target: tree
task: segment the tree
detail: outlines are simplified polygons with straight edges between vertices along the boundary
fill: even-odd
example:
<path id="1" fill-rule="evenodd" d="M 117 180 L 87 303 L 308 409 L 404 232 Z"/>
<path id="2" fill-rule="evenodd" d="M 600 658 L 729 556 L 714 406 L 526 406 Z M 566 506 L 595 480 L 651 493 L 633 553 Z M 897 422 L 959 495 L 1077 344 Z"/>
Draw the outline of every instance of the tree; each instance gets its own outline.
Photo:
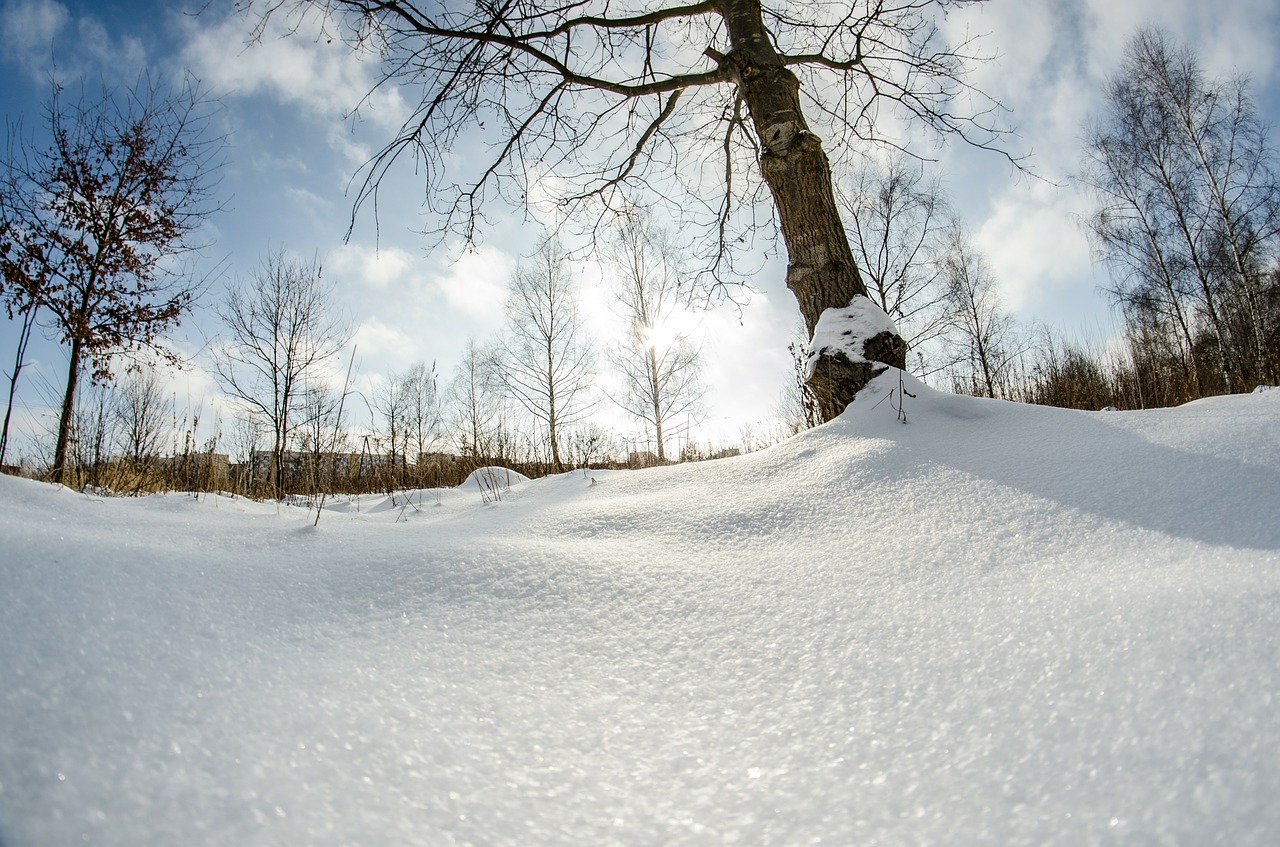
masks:
<path id="1" fill-rule="evenodd" d="M 994 279 L 984 258 L 977 253 L 957 225 L 952 236 L 951 248 L 944 263 L 944 277 L 954 317 L 950 342 L 957 348 L 956 361 L 967 367 L 967 372 L 956 380 L 957 387 L 968 392 L 994 398 L 1000 393 L 1008 370 L 1018 354 L 1012 317 L 1001 308 Z"/>
<path id="2" fill-rule="evenodd" d="M 1176 334 L 1183 373 L 1192 397 L 1204 392 L 1195 353 L 1205 332 L 1211 336 L 1221 382 L 1226 391 L 1241 390 L 1267 372 L 1277 373 L 1266 334 L 1267 270 L 1280 240 L 1280 185 L 1273 170 L 1266 134 L 1243 79 L 1208 79 L 1191 49 L 1175 46 L 1161 31 L 1143 29 L 1130 40 L 1120 72 L 1106 83 L 1106 111 L 1090 128 L 1082 177 L 1099 202 L 1088 224 L 1101 256 L 1112 266 L 1113 293 L 1132 324 L 1163 324 Z"/>
<path id="3" fill-rule="evenodd" d="M 501 413 L 501 402 L 496 391 L 498 382 L 494 351 L 483 348 L 474 340 L 470 338 L 448 388 L 449 402 L 453 412 L 453 429 L 456 434 L 460 453 L 476 461 L 494 457 L 496 448 L 501 439 L 497 435 Z"/>
<path id="4" fill-rule="evenodd" d="M 943 258 L 953 226 L 948 201 L 938 179 L 927 180 L 921 164 L 899 154 L 886 161 L 871 164 L 859 170 L 840 194 L 854 255 L 867 281 L 870 297 L 891 317 L 910 351 L 918 352 L 941 337 L 951 320 L 943 278 Z"/>
<path id="5" fill-rule="evenodd" d="M 113 419 L 110 393 L 106 384 L 92 384 L 89 391 L 81 392 L 73 414 L 66 449 L 69 454 L 64 482 L 72 479 L 72 468 L 86 474 L 77 481 L 97 486 L 102 484 L 102 472 L 106 463 L 110 443 L 114 437 Z"/>
<path id="6" fill-rule="evenodd" d="M 390 373 L 373 393 L 371 408 L 381 420 L 374 422 L 390 451 L 393 465 L 398 468 L 404 468 L 411 455 L 417 463 L 437 440 L 442 420 L 442 412 L 434 364 L 430 368 L 423 362 L 417 362 L 401 373 Z"/>
<path id="7" fill-rule="evenodd" d="M 694 410 L 701 397 L 699 374 L 701 363 L 700 350 L 674 324 L 682 300 L 684 275 L 672 236 L 637 209 L 623 217 L 608 252 L 616 273 L 615 301 L 628 329 L 621 344 L 610 355 L 623 380 L 623 389 L 616 401 L 628 412 L 654 428 L 658 461 L 666 462 L 665 439 L 669 422 Z"/>
<path id="8" fill-rule="evenodd" d="M 283 495 L 285 453 L 296 429 L 308 424 L 308 379 L 324 379 L 321 370 L 349 340 L 350 331 L 345 319 L 331 311 L 333 284 L 323 280 L 319 260 L 303 261 L 280 250 L 267 256 L 251 280 L 231 293 L 217 311 L 228 337 L 212 349 L 213 370 L 224 390 L 265 423 L 271 438 L 272 463 L 269 481 L 276 496 Z M 313 416 L 320 406 L 312 403 Z"/>
<path id="9" fill-rule="evenodd" d="M 374 422 L 375 428 L 381 436 L 381 444 L 389 450 L 390 468 L 393 474 L 404 467 L 410 435 L 410 393 L 405 377 L 391 372 L 373 393 L 371 404 L 373 410 L 379 419 Z"/>
<path id="10" fill-rule="evenodd" d="M 331 34 L 385 57 L 385 79 L 421 92 L 422 99 L 397 136 L 369 163 L 357 204 L 376 198 L 379 183 L 402 154 L 412 155 L 426 177 L 426 204 L 440 215 L 441 229 L 474 240 L 482 208 L 497 198 L 527 204 L 536 193 L 590 214 L 666 198 L 668 208 L 707 208 L 706 230 L 715 247 L 709 269 L 718 282 L 726 279 L 726 249 L 764 184 L 790 261 L 786 277 L 812 338 L 824 312 L 845 310 L 867 293 L 850 250 L 834 198 L 828 154 L 846 155 L 864 140 L 876 139 L 879 110 L 894 107 L 934 129 L 986 147 L 995 141 L 989 119 L 996 107 L 965 83 L 969 44 L 953 48 L 943 43 L 933 15 L 979 0 L 860 0 L 847 4 L 767 4 L 761 0 L 671 0 L 642 7 L 599 0 L 569 3 L 535 0 L 428 5 L 404 0 L 248 0 L 260 37 L 283 15 L 285 31 L 297 31 L 306 15 L 318 12 Z M 905 363 L 903 343 L 892 330 L 881 330 L 868 338 L 852 333 L 840 346 L 821 349 L 809 381 L 837 414 L 876 371 Z M 454 151 L 461 140 L 473 147 L 477 138 L 490 142 L 492 154 L 471 173 L 456 174 Z M 801 104 L 806 99 L 828 145 L 810 128 Z M 990 106 L 962 113 L 959 95 Z"/>
<path id="11" fill-rule="evenodd" d="M 579 465 L 586 471 L 597 457 L 607 455 L 614 439 L 610 432 L 597 423 L 589 423 L 575 429 L 569 439 L 569 450 L 575 463 Z"/>
<path id="12" fill-rule="evenodd" d="M 155 366 L 147 366 L 130 373 L 116 392 L 112 411 L 116 426 L 116 447 L 139 469 L 160 456 L 167 429 L 173 415 L 173 402 L 165 393 Z"/>
<path id="13" fill-rule="evenodd" d="M 85 95 L 74 105 L 67 103 L 56 85 L 46 108 L 49 141 L 44 148 L 25 140 L 12 149 L 0 189 L 0 240 L 3 295 L 13 311 L 39 310 L 50 317 L 59 341 L 69 348 L 68 374 L 62 400 L 52 472 L 54 480 L 62 481 L 77 389 L 86 366 L 94 380 L 109 380 L 114 358 L 147 348 L 175 361 L 159 337 L 190 309 L 201 285 L 175 270 L 175 257 L 202 247 L 195 234 L 216 206 L 213 196 L 222 140 L 207 133 L 209 110 L 194 81 L 173 92 L 146 79 L 125 93 L 104 89 L 96 100 Z"/>
<path id="14" fill-rule="evenodd" d="M 434 362 L 429 367 L 422 361 L 413 364 L 400 378 L 402 389 L 406 396 L 406 443 L 414 448 L 415 460 L 419 460 L 438 439 L 443 419 L 438 381 Z"/>
<path id="15" fill-rule="evenodd" d="M 577 290 L 566 252 L 553 237 L 544 240 L 532 258 L 518 266 L 508 294 L 506 332 L 503 339 L 499 374 L 508 393 L 544 430 L 552 464 L 561 472 L 564 468 L 560 435 L 563 430 L 582 420 L 589 407 L 584 401 L 593 376 L 593 357 L 578 310 Z"/>
<path id="16" fill-rule="evenodd" d="M 301 414 L 297 416 L 297 451 L 307 458 L 302 464 L 302 469 L 311 476 L 307 481 L 308 490 L 313 493 L 328 492 L 335 490 L 339 473 L 346 474 L 348 468 L 338 459 L 337 446 L 342 439 L 340 413 L 343 403 L 342 393 L 321 383 L 308 384 L 301 402 Z"/>
<path id="17" fill-rule="evenodd" d="M 32 305 L 27 307 L 19 306 L 21 321 L 15 353 L 13 368 L 9 375 L 9 385 L 6 408 L 2 429 L 0 429 L 0 465 L 4 465 L 4 460 L 7 454 L 10 426 L 19 378 L 26 364 L 26 351 L 38 314 L 38 306 Z M 9 314 L 11 320 L 14 316 L 15 306 L 9 303 Z"/>

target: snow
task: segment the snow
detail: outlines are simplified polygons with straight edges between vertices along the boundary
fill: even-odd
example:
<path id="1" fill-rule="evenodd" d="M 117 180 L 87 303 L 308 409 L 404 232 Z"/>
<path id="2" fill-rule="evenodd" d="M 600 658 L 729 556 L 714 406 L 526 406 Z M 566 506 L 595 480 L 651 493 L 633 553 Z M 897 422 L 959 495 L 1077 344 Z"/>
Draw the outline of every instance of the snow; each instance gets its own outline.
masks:
<path id="1" fill-rule="evenodd" d="M 883 332 L 898 334 L 896 325 L 883 309 L 867 297 L 860 295 L 855 296 L 848 307 L 841 309 L 828 308 L 821 313 L 809 345 L 810 351 L 806 363 L 806 378 L 811 377 L 822 353 L 842 353 L 852 362 L 866 362 L 863 349 L 866 341 Z"/>
<path id="2" fill-rule="evenodd" d="M 529 481 L 529 477 L 517 471 L 501 466 L 487 466 L 475 469 L 458 488 L 473 489 L 479 487 L 496 487 L 500 489 L 504 489 L 516 484 Z"/>
<path id="3" fill-rule="evenodd" d="M 1280 391 L 1216 398 L 1162 411 L 1083 413 L 938 394 L 906 377 L 905 399 L 894 371 L 879 376 L 839 420 L 768 450 L 727 460 L 633 472 L 581 471 L 515 485 L 495 500 L 470 487 L 341 501 L 314 526 L 306 509 L 220 497 L 95 498 L 8 476 L 0 481 L 0 842 L 6 847 L 57 844 L 561 845 L 656 844 L 1274 844 L 1280 842 L 1280 520 Z"/>

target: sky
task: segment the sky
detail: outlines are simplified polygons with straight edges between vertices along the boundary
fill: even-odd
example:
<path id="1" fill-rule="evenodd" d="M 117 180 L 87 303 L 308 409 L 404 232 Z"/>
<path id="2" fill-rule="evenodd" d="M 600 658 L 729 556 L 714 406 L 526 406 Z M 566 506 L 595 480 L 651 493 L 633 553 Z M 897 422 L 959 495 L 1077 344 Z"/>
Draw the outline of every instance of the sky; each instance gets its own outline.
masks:
<path id="1" fill-rule="evenodd" d="M 351 176 L 397 128 L 408 106 L 398 88 L 381 88 L 367 99 L 378 69 L 320 38 L 272 38 L 247 46 L 248 22 L 217 1 L 196 16 L 183 9 L 196 4 L 114 0 L 3 0 L 0 5 L 0 109 L 10 124 L 36 130 L 51 76 L 128 85 L 144 72 L 169 80 L 191 72 L 221 104 L 216 122 L 229 141 L 221 178 L 226 208 L 207 223 L 213 244 L 205 259 L 217 273 L 204 302 L 214 304 L 275 249 L 319 257 L 336 288 L 336 305 L 353 320 L 359 389 L 367 396 L 385 375 L 423 359 L 447 380 L 469 338 L 488 341 L 500 323 L 503 291 L 521 255 L 531 250 L 539 229 L 523 211 L 494 208 L 480 249 L 465 253 L 455 244 L 434 245 L 422 235 L 421 187 L 406 169 L 383 194 L 379 217 L 363 213 L 347 239 L 352 207 Z M 1106 271 L 1095 266 L 1078 221 L 1089 201 L 1070 181 L 1080 159 L 1081 131 L 1135 26 L 1157 24 L 1195 48 L 1211 74 L 1243 72 L 1253 79 L 1255 98 L 1269 123 L 1280 121 L 1280 74 L 1273 45 L 1280 42 L 1280 9 L 1271 0 L 1233 0 L 1211 5 L 1189 0 L 992 0 L 949 15 L 943 26 L 954 36 L 976 35 L 993 60 L 973 68 L 973 82 L 1009 107 L 1010 151 L 1026 155 L 1037 179 L 1018 173 L 1000 156 L 952 145 L 937 149 L 936 171 L 996 276 L 1004 305 L 1025 323 L 1044 322 L 1062 336 L 1103 344 L 1115 331 L 1110 310 L 1099 290 Z M 773 245 L 758 243 L 750 302 L 740 308 L 726 306 L 686 316 L 704 349 L 707 415 L 698 429 L 699 437 L 733 444 L 745 425 L 767 430 L 791 371 L 787 345 L 798 336 L 799 318 Z M 207 314 L 197 314 L 170 335 L 171 343 L 193 363 L 169 378 L 179 405 L 227 422 L 232 414 L 202 362 L 217 329 Z M 65 352 L 42 339 L 33 346 L 19 399 L 17 427 L 28 435 L 49 429 L 49 407 L 64 385 Z M 616 322 L 598 267 L 582 265 L 584 309 L 594 334 L 607 340 Z M 0 358 L 8 371 L 16 327 L 0 325 Z M 619 430 L 636 429 L 614 410 L 609 423 Z"/>

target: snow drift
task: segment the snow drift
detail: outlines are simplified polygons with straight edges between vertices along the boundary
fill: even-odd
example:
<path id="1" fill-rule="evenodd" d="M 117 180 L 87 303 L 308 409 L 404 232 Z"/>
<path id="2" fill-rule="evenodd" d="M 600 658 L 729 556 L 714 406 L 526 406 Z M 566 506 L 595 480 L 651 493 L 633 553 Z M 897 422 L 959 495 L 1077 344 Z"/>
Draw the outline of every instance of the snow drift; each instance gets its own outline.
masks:
<path id="1" fill-rule="evenodd" d="M 1276 843 L 1280 835 L 1280 722 L 1275 721 L 1280 643 L 1280 392 L 1217 398 L 1166 411 L 1082 413 L 944 395 L 884 373 L 841 419 L 769 450 L 735 459 L 627 473 L 581 472 L 520 484 L 488 504 L 471 488 L 353 501 L 312 527 L 307 511 L 226 498 L 99 499 L 12 478 L 0 479 L 0 841 L 7 847 L 53 844 L 943 844 Z"/>

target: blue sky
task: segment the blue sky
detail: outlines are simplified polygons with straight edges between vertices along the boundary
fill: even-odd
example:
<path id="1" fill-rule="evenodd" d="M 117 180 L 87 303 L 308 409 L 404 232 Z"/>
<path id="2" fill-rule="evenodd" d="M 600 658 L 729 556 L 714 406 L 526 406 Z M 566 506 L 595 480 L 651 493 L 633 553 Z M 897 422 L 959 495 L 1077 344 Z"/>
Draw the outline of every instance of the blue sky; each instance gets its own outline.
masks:
<path id="1" fill-rule="evenodd" d="M 0 113 L 36 131 L 52 68 L 64 79 L 129 84 L 143 71 L 171 78 L 190 70 L 223 105 L 217 120 L 230 141 L 222 185 L 228 209 L 209 221 L 216 242 L 207 259 L 224 270 L 206 300 L 211 303 L 273 248 L 320 256 L 356 326 L 362 388 L 417 360 L 434 361 L 447 378 L 469 337 L 489 338 L 502 319 L 497 305 L 520 252 L 528 250 L 537 231 L 522 212 L 496 209 L 482 249 L 455 262 L 449 246 L 429 250 L 412 173 L 404 170 L 384 196 L 376 233 L 371 215 L 360 216 L 351 240 L 344 241 L 351 211 L 350 180 L 354 171 L 398 126 L 406 105 L 397 89 L 380 90 L 352 119 L 350 113 L 376 79 L 376 69 L 323 39 L 269 37 L 257 46 L 246 46 L 248 23 L 219 1 L 199 15 L 185 14 L 183 2 L 36 0 L 0 0 Z M 1011 108 L 1015 152 L 1027 152 L 1042 181 L 1022 178 L 997 156 L 952 146 L 939 150 L 938 171 L 999 281 L 1005 305 L 1024 321 L 1046 321 L 1062 335 L 1104 342 L 1112 330 L 1109 308 L 1097 290 L 1106 273 L 1094 266 L 1077 220 L 1089 203 L 1068 179 L 1079 162 L 1081 125 L 1097 105 L 1100 83 L 1115 69 L 1128 37 L 1138 25 L 1158 24 L 1196 48 L 1211 73 L 1242 71 L 1253 78 L 1255 98 L 1270 123 L 1280 122 L 1280 72 L 1274 46 L 1280 42 L 1280 6 L 1272 0 L 1228 0 L 1215 4 L 1176 0 L 993 0 L 948 17 L 951 32 L 983 34 L 983 47 L 998 58 L 975 69 L 974 82 Z M 750 281 L 758 291 L 742 312 L 725 307 L 695 317 L 707 353 L 708 415 L 703 435 L 731 441 L 745 422 L 764 426 L 790 373 L 786 345 L 795 335 L 799 315 L 782 283 L 783 265 L 774 258 Z M 200 352 L 216 327 L 198 315 L 173 334 L 173 343 L 197 363 L 171 380 L 179 403 L 227 413 L 214 383 L 200 366 Z M 33 368 L 21 391 L 19 428 L 35 432 L 50 395 L 61 389 L 65 356 L 55 345 L 39 342 L 32 351 Z M 584 296 L 598 335 L 608 335 L 610 315 L 605 292 L 588 284 Z M 0 362 L 11 364 L 14 330 L 0 324 Z M 600 272 L 582 267 L 587 283 Z"/>

